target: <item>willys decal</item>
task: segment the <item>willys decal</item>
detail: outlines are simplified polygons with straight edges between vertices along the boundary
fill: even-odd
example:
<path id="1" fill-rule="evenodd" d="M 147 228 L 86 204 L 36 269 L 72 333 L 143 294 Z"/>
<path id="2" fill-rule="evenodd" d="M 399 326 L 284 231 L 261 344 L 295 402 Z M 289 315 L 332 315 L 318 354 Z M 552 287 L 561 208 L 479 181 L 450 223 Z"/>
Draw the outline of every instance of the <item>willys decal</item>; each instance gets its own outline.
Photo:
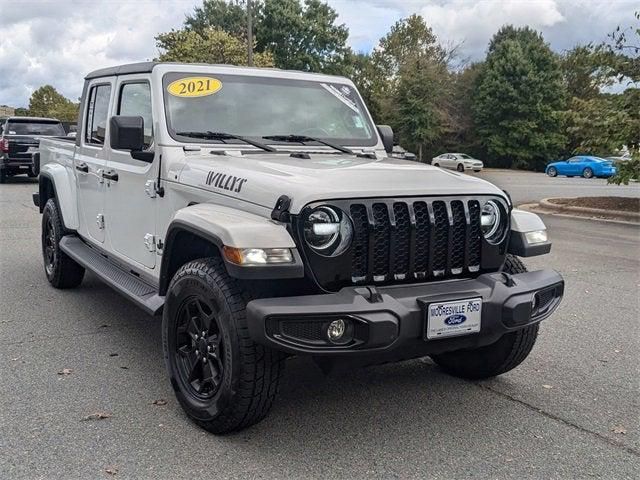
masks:
<path id="1" fill-rule="evenodd" d="M 218 172 L 210 171 L 207 176 L 205 183 L 208 185 L 213 185 L 214 187 L 238 193 L 240 192 L 243 186 L 247 181 L 247 179 L 230 175 Z"/>

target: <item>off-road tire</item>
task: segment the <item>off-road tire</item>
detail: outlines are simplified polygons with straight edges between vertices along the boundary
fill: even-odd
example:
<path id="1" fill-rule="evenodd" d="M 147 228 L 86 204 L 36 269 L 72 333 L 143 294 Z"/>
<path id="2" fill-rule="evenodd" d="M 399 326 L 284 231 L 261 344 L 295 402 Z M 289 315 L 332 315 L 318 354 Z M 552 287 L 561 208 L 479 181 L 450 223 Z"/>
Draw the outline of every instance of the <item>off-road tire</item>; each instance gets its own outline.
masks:
<path id="1" fill-rule="evenodd" d="M 587 167 L 583 170 L 582 175 L 583 177 L 587 179 L 593 178 L 594 177 L 594 173 L 592 169 L 589 167 Z"/>
<path id="2" fill-rule="evenodd" d="M 525 360 L 531 351 L 535 343 L 540 325 L 536 323 L 519 330 L 505 334 L 495 343 L 474 349 L 454 351 L 432 356 L 433 360 L 446 372 L 455 376 L 470 379 L 482 379 L 496 376 L 512 370 Z M 511 255 L 507 255 L 503 271 L 514 274 L 528 271 L 520 259 Z"/>
<path id="3" fill-rule="evenodd" d="M 550 167 L 547 171 L 547 175 L 551 177 L 556 177 L 557 175 L 557 169 L 554 167 Z"/>
<path id="4" fill-rule="evenodd" d="M 55 288 L 64 289 L 76 287 L 81 283 L 85 272 L 85 269 L 68 256 L 61 250 L 59 245 L 61 238 L 69 233 L 65 230 L 57 203 L 53 197 L 47 200 L 43 210 L 42 219 L 42 250 L 45 273 L 50 284 Z M 53 250 L 53 261 L 48 257 L 47 248 L 49 244 Z"/>
<path id="5" fill-rule="evenodd" d="M 228 275 L 221 258 L 205 258 L 189 262 L 180 268 L 170 282 L 164 307 L 162 327 L 164 356 L 171 384 L 178 400 L 187 415 L 197 424 L 212 433 L 221 434 L 244 429 L 262 420 L 268 413 L 276 396 L 283 365 L 284 355 L 256 343 L 249 336 L 246 318 L 246 305 L 251 298 L 239 282 Z M 203 400 L 195 394 L 181 375 L 177 349 L 180 344 L 178 331 L 179 321 L 178 314 L 187 302 L 199 296 L 217 308 L 213 310 L 223 344 L 221 357 L 224 365 L 222 379 L 212 398 Z"/>
<path id="6" fill-rule="evenodd" d="M 458 172 L 463 173 L 465 170 L 465 168 L 463 164 L 458 164 L 457 166 L 457 170 Z"/>

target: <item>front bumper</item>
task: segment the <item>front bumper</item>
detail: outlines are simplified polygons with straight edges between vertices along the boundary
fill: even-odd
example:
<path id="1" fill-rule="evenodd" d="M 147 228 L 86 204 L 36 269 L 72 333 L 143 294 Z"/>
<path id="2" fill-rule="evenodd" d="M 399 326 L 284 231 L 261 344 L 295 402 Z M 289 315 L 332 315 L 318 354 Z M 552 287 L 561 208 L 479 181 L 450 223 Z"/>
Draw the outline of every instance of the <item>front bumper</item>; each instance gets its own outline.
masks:
<path id="1" fill-rule="evenodd" d="M 251 300 L 247 308 L 247 320 L 250 334 L 254 341 L 287 353 L 337 357 L 344 356 L 373 355 L 384 361 L 422 356 L 466 348 L 474 348 L 493 343 L 506 333 L 517 330 L 547 318 L 558 307 L 564 291 L 564 280 L 555 270 L 547 269 L 513 275 L 502 273 L 483 274 L 474 279 L 447 281 L 426 284 L 380 287 L 346 287 L 336 293 L 328 294 Z M 483 299 L 480 332 L 462 336 L 430 340 L 425 340 L 426 308 L 430 302 L 452 301 L 479 297 Z M 341 318 L 347 320 L 353 327 L 353 341 L 343 345 L 335 345 L 322 337 L 329 322 Z"/>

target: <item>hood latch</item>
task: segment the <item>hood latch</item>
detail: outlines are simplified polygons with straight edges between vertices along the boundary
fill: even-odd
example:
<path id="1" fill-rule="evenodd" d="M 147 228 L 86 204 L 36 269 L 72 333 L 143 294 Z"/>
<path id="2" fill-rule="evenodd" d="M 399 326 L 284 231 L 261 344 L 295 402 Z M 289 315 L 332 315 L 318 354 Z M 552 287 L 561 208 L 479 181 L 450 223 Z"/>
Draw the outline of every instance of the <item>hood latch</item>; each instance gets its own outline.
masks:
<path id="1" fill-rule="evenodd" d="M 274 208 L 271 213 L 271 219 L 281 222 L 285 223 L 289 223 L 290 219 L 289 209 L 291 205 L 292 200 L 289 196 L 285 195 L 281 195 L 278 199 Z"/>

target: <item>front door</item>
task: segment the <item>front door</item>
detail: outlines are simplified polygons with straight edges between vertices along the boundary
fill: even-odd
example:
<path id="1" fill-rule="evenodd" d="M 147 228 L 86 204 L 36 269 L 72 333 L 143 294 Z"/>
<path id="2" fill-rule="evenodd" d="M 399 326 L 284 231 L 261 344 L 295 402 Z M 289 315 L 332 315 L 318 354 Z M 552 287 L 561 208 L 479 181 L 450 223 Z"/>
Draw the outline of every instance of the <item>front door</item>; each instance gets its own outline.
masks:
<path id="1" fill-rule="evenodd" d="M 130 151 L 110 150 L 107 163 L 107 176 L 113 179 L 106 179 L 106 219 L 108 239 L 112 249 L 123 256 L 148 268 L 154 268 L 156 261 L 155 245 L 156 195 L 152 184 L 157 176 L 157 159 L 151 162 L 133 159 Z M 153 148 L 153 123 L 150 85 L 146 77 L 142 76 L 138 79 L 128 75 L 126 81 L 119 80 L 112 115 L 135 116 L 143 116 L 145 144 L 147 148 Z"/>
<path id="2" fill-rule="evenodd" d="M 88 85 L 82 118 L 83 123 L 82 134 L 74 159 L 74 171 L 76 178 L 78 210 L 81 219 L 80 226 L 80 233 L 90 239 L 101 243 L 105 241 L 104 218 L 104 198 L 105 188 L 102 174 L 106 166 L 107 150 L 105 143 L 108 127 L 107 122 L 114 78 L 99 78 Z"/>

